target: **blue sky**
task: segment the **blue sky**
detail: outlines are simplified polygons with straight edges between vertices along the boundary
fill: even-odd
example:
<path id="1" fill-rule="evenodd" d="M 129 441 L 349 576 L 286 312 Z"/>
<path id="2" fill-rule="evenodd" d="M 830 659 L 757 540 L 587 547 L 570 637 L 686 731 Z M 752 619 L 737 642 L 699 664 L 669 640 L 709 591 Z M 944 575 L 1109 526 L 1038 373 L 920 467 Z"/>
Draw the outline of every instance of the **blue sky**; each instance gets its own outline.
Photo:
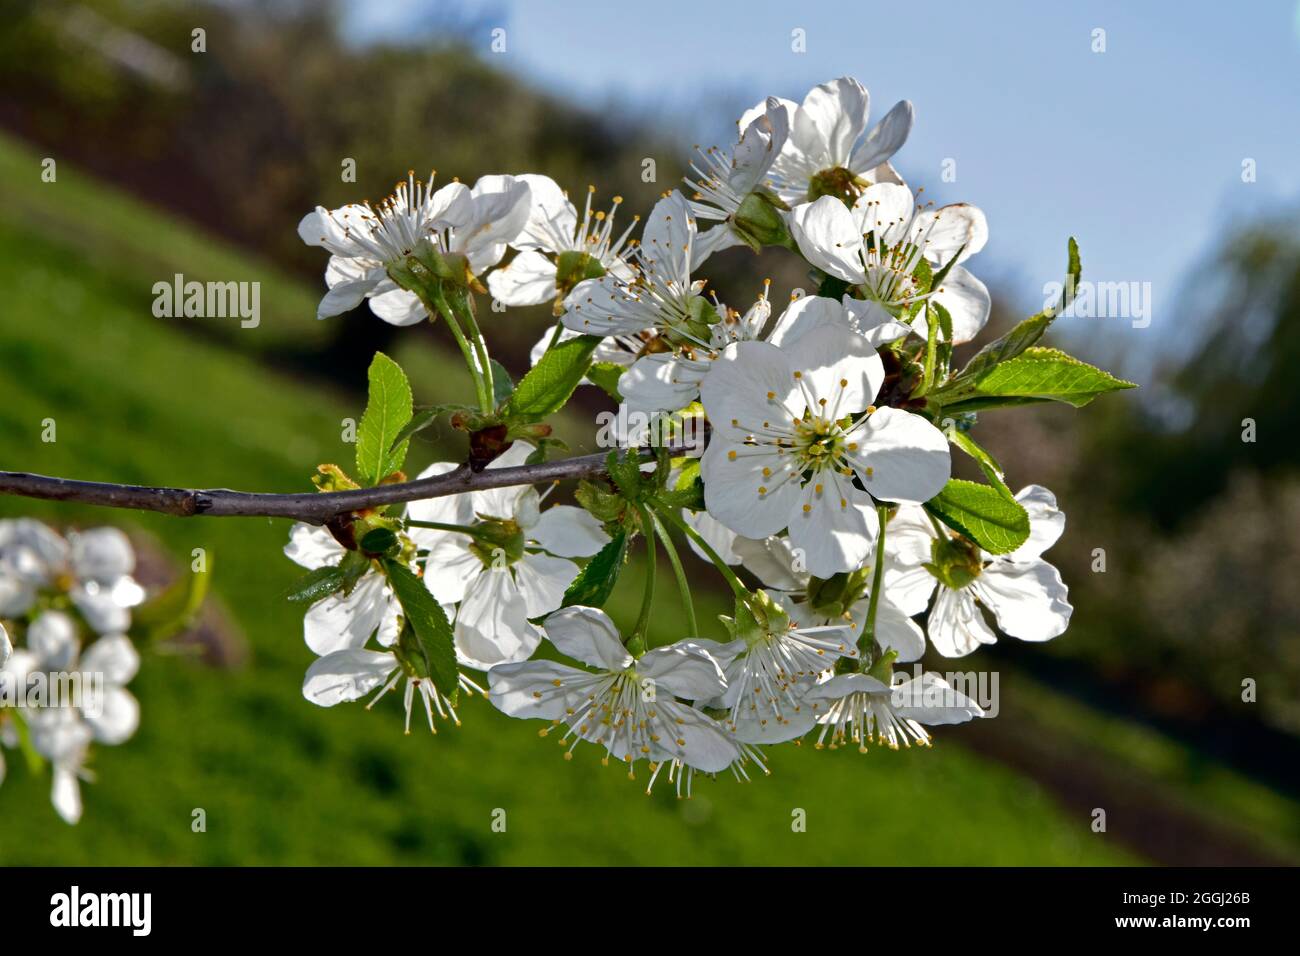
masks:
<path id="1" fill-rule="evenodd" d="M 991 242 L 971 266 L 1032 309 L 1041 300 L 1041 287 L 1061 272 L 1065 237 L 1078 236 L 1089 278 L 1152 283 L 1152 329 L 1123 331 L 1135 350 L 1179 337 L 1176 290 L 1232 220 L 1300 202 L 1300 5 L 1294 0 L 1229 4 L 1203 2 L 984 3 L 764 2 L 662 0 L 652 4 L 618 4 L 593 0 L 477 0 L 453 5 L 481 33 L 485 57 L 579 103 L 689 126 L 692 135 L 726 137 L 738 110 L 772 92 L 798 100 L 815 84 L 845 73 L 858 77 L 872 92 L 873 116 L 880 117 L 897 99 L 912 99 L 918 120 L 897 162 L 912 185 L 939 201 L 966 200 L 984 208 L 990 222 Z M 399 0 L 348 6 L 348 25 L 362 39 L 404 37 L 448 4 Z M 491 24 L 506 28 L 507 52 L 489 53 Z M 956 160 L 956 182 L 940 182 L 941 163 Z M 1242 161 L 1255 160 L 1257 181 L 1242 183 Z M 806 53 L 790 49 L 795 28 L 806 34 Z M 1105 52 L 1093 52 L 1093 30 L 1105 29 Z M 1128 322 L 1101 319 L 1117 332 Z"/>

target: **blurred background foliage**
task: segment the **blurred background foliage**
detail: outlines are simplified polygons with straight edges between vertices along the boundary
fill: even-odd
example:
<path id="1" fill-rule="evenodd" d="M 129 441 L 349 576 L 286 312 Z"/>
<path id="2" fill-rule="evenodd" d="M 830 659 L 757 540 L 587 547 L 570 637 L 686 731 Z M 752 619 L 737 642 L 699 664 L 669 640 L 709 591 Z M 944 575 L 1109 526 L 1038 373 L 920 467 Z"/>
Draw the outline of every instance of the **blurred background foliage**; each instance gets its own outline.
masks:
<path id="1" fill-rule="evenodd" d="M 781 749 L 774 779 L 744 787 L 721 781 L 690 804 L 644 797 L 593 759 L 565 766 L 525 725 L 472 705 L 460 731 L 402 740 L 395 713 L 310 709 L 297 692 L 309 655 L 299 638 L 300 612 L 279 599 L 296 575 L 278 553 L 287 529 L 270 521 L 193 523 L 0 500 L 0 514 L 34 513 L 62 523 L 116 521 L 180 556 L 201 541 L 219 555 L 215 590 L 252 650 L 246 668 L 217 674 L 175 655 L 148 660 L 139 680 L 145 724 L 137 740 L 106 754 L 80 829 L 62 829 L 44 803 L 43 784 L 15 770 L 0 792 L 0 862 L 1015 862 L 1271 862 L 1300 860 L 1300 593 L 1294 585 L 1300 541 L 1296 430 L 1300 395 L 1300 222 L 1286 212 L 1270 220 L 1237 222 L 1205 257 L 1176 307 L 1179 345 L 1139 373 L 1113 337 L 1063 318 L 1056 331 L 1077 355 L 1141 380 L 1141 392 L 1103 399 L 1082 412 L 1052 408 L 985 414 L 978 427 L 1017 487 L 1034 480 L 1053 488 L 1070 518 L 1065 540 L 1048 556 L 1063 569 L 1077 611 L 1068 634 L 1046 646 L 1001 643 L 946 669 L 1000 671 L 1003 716 L 943 734 L 934 753 L 853 757 Z M 691 149 L 651 115 L 594 109 L 545 94 L 484 61 L 469 44 L 486 25 L 448 4 L 429 43 L 354 47 L 340 37 L 331 5 L 296 1 L 258 3 L 6 2 L 0 41 L 0 446 L 4 467 L 98 479 L 285 490 L 302 486 L 316 461 L 347 458 L 337 422 L 358 412 L 365 368 L 378 347 L 406 365 L 420 402 L 457 398 L 464 383 L 438 327 L 395 330 L 362 310 L 324 323 L 314 318 L 325 257 L 298 241 L 294 226 L 309 208 L 384 194 L 410 163 L 444 181 L 503 171 L 544 171 L 576 194 L 595 183 L 599 206 L 622 194 L 622 213 L 641 211 L 678 182 Z M 178 271 L 188 279 L 261 280 L 263 323 L 255 332 L 231 322 L 153 320 L 149 287 Z M 770 276 L 777 301 L 808 280 L 787 256 L 736 251 L 709 263 L 725 300 L 743 307 Z M 489 340 L 516 374 L 549 319 L 546 307 L 492 316 Z M 494 844 L 485 822 L 493 806 L 516 807 L 533 826 Z M 594 394 L 559 426 L 576 451 L 590 450 Z M 803 842 L 787 839 L 791 805 L 822 807 L 829 818 Z M 462 452 L 446 431 L 419 443 L 417 464 Z M 192 839 L 190 807 L 216 808 L 222 827 Z M 992 336 L 1019 318 L 996 288 Z M 59 443 L 38 443 L 40 419 L 59 419 Z M 43 156 L 58 157 L 58 184 L 39 181 Z M 1109 833 L 1092 834 L 1089 813 L 1109 807 Z M 189 54 L 194 26 L 206 29 L 206 54 Z M 343 159 L 355 159 L 358 183 L 340 180 Z M 1258 683 L 1257 702 L 1242 701 L 1245 679 Z M 1241 440 L 1250 418 L 1260 441 Z M 860 807 L 879 825 L 862 829 Z"/>

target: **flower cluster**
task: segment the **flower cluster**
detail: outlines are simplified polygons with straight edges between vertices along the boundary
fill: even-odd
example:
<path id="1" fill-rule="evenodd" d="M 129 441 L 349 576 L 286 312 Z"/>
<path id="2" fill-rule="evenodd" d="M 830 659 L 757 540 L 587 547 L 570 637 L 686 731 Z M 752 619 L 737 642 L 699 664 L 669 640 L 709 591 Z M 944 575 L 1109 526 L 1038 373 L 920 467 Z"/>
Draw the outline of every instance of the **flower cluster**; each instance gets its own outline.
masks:
<path id="1" fill-rule="evenodd" d="M 110 746 L 128 741 L 139 725 L 139 705 L 126 687 L 138 670 L 139 656 L 128 634 L 133 609 L 145 599 L 144 591 L 134 579 L 135 554 L 128 539 L 119 529 L 106 527 L 70 533 L 66 538 L 35 519 L 0 520 L 0 745 L 25 752 L 30 763 L 49 762 L 52 770 L 52 804 L 63 820 L 76 824 L 82 813 L 79 781 L 93 779 L 86 765 L 92 743 Z M 4 749 L 0 747 L 0 783 L 5 775 Z"/>
<path id="2" fill-rule="evenodd" d="M 584 740 L 634 772 L 639 761 L 689 794 L 695 774 L 767 772 L 762 746 L 811 736 L 818 747 L 929 744 L 929 727 L 985 716 L 982 705 L 918 664 L 928 651 L 959 658 L 1002 634 L 1034 642 L 1060 636 L 1072 613 L 1063 581 L 1042 555 L 1062 534 L 1065 519 L 1050 491 L 1034 484 L 1013 495 L 1000 465 L 972 436 L 978 412 L 1052 400 L 1078 406 L 1129 384 L 1037 342 L 1061 308 L 1034 316 L 957 368 L 953 349 L 976 338 L 990 317 L 989 290 L 966 266 L 988 240 L 986 217 L 974 205 L 921 203 L 891 163 L 911 131 L 913 107 L 901 102 L 871 127 L 867 89 L 847 76 L 816 87 L 799 103 L 769 96 L 740 118 L 733 148 L 702 151 L 683 190 L 665 192 L 633 239 L 638 220 L 616 227 L 620 198 L 600 212 L 589 189 L 582 211 L 545 175 L 486 176 L 471 189 L 455 182 L 436 191 L 410 177 L 382 204 L 316 210 L 301 222 L 300 235 L 331 252 L 322 318 L 368 301 L 375 314 L 398 325 L 442 317 L 465 356 L 478 403 L 414 416 L 404 375 L 382 354 L 371 368 L 371 402 L 358 434 L 357 479 L 324 465 L 316 483 L 324 491 L 400 482 L 408 438 L 444 410 L 469 439 L 468 465 L 435 464 L 418 478 L 517 475 L 482 489 L 412 501 L 400 516 L 384 507 L 346 515 L 324 527 L 295 526 L 285 553 L 311 571 L 295 597 L 311 601 L 304 636 L 318 659 L 308 670 L 303 694 L 322 706 L 404 686 L 407 731 L 417 695 L 434 730 L 436 714 L 456 720 L 461 691 L 484 693 L 506 715 L 548 721 L 569 755 Z M 546 505 L 527 472 L 560 445 L 546 423 L 582 381 L 601 388 L 630 412 L 707 422 L 708 443 L 698 461 L 650 429 L 625 430 L 600 475 L 579 482 L 574 505 Z M 774 317 L 768 288 L 739 310 L 706 293 L 705 264 L 727 247 L 782 248 L 811 267 L 816 293 L 794 295 Z M 505 307 L 551 304 L 555 321 L 532 350 L 533 369 L 516 385 L 488 354 L 473 295 L 488 291 Z M 713 566 L 733 594 L 735 611 L 712 638 L 699 627 L 676 538 Z M 648 550 L 641 615 L 621 629 L 603 609 L 639 538 Z M 674 643 L 650 647 L 658 553 L 671 563 L 682 603 Z M 953 449 L 968 457 L 983 482 L 953 478 Z M 1069 272 L 1078 277 L 1078 252 L 1071 241 Z"/>

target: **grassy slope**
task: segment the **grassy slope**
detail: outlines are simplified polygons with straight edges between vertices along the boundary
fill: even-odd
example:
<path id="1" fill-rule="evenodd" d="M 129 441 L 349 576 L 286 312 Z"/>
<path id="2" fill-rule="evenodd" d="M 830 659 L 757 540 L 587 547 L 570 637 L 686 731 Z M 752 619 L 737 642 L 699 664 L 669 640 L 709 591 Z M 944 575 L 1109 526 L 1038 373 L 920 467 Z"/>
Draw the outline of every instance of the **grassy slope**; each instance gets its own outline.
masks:
<path id="1" fill-rule="evenodd" d="M 589 747 L 565 763 L 552 740 L 538 740 L 537 726 L 506 719 L 481 700 L 468 702 L 462 729 L 403 737 L 395 700 L 368 714 L 359 707 L 313 708 L 297 692 L 310 655 L 300 640 L 301 612 L 279 598 L 297 572 L 279 553 L 287 526 L 275 521 L 181 520 L 0 500 L 0 514 L 33 513 L 65 523 L 116 520 L 158 536 L 178 556 L 203 546 L 215 555 L 217 590 L 251 640 L 254 662 L 237 674 L 211 672 L 179 658 L 150 655 L 133 688 L 143 703 L 143 726 L 128 745 L 97 751 L 98 784 L 86 787 L 87 814 L 79 828 L 64 827 L 47 806 L 44 780 L 33 779 L 14 759 L 0 795 L 0 863 L 993 863 L 1115 863 L 1129 859 L 1080 820 L 1066 819 L 1032 781 L 972 756 L 951 742 L 961 734 L 950 729 L 932 752 L 870 753 L 775 749 L 773 778 L 749 784 L 704 781 L 693 801 L 675 801 L 666 787 L 649 799 L 615 767 L 603 768 Z M 28 165 L 29 187 L 15 186 L 17 152 L 0 148 L 1 183 L 25 198 L 0 204 L 0 455 L 4 466 L 96 479 L 284 490 L 300 487 L 312 462 L 349 457 L 337 439 L 339 418 L 357 409 L 189 333 L 188 320 L 157 321 L 149 315 L 149 285 L 175 268 L 199 278 L 272 274 L 60 169 L 58 185 L 41 185 Z M 50 239 L 32 236 L 32 221 L 69 222 L 68 201 L 98 237 L 91 244 L 59 227 Z M 291 336 L 312 328 L 286 309 L 246 335 Z M 315 293 L 273 279 L 281 300 L 309 315 Z M 669 594 L 657 638 L 672 639 L 676 614 Z M 635 583 L 619 593 L 617 616 L 631 616 Z M 508 811 L 507 833 L 493 833 L 489 823 L 496 807 Z M 201 806 L 207 813 L 207 833 L 191 832 L 191 811 Z M 40 442 L 41 420 L 57 420 L 58 442 Z M 807 833 L 791 833 L 793 809 L 808 811 Z M 440 398 L 416 382 L 418 400 Z M 84 252 L 107 243 L 117 251 Z"/>

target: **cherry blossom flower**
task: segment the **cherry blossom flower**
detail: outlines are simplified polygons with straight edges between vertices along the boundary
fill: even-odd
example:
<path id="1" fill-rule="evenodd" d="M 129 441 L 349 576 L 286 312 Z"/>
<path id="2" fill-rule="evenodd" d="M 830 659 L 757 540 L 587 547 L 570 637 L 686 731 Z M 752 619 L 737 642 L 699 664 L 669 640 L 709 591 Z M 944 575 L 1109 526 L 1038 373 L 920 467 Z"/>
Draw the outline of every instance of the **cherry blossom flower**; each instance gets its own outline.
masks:
<path id="1" fill-rule="evenodd" d="M 1015 496 L 1029 513 L 1030 538 L 1014 552 L 1001 556 L 990 555 L 964 538 L 938 529 L 921 508 L 904 506 L 890 522 L 885 545 L 889 558 L 884 575 L 887 591 L 909 615 L 921 613 L 935 596 L 927 624 L 928 637 L 937 651 L 948 657 L 966 656 L 982 644 L 995 643 L 996 635 L 984 620 L 980 607 L 989 609 L 1002 632 L 1025 641 L 1047 641 L 1065 632 L 1072 612 L 1067 589 L 1057 569 L 1040 557 L 1063 533 L 1065 519 L 1051 492 L 1039 485 L 1029 485 Z"/>
<path id="2" fill-rule="evenodd" d="M 69 534 L 67 539 L 37 520 L 21 518 L 0 521 L 0 617 L 18 618 L 32 611 L 41 597 L 66 594 L 91 629 L 100 634 L 125 632 L 131 624 L 130 609 L 143 601 L 144 591 L 132 576 L 135 564 L 134 551 L 127 536 L 118 528 L 104 527 Z"/>
<path id="3" fill-rule="evenodd" d="M 873 497 L 885 501 L 922 502 L 940 492 L 951 470 L 947 440 L 937 428 L 921 417 L 898 409 L 870 405 L 884 380 L 881 360 L 867 339 L 847 329 L 823 325 L 781 348 L 766 342 L 743 342 L 728 347 L 714 364 L 701 388 L 701 398 L 714 433 L 701 462 L 707 511 L 731 530 L 749 538 L 765 538 L 788 527 L 792 544 L 803 551 L 809 573 L 823 577 L 861 567 L 878 532 Z"/>
<path id="4" fill-rule="evenodd" d="M 547 638 L 562 654 L 589 666 L 589 670 L 554 661 L 537 660 L 497 665 L 488 673 L 491 703 L 509 716 L 550 720 L 553 726 L 565 726 L 566 760 L 582 739 L 604 748 L 606 763 L 610 757 L 628 764 L 631 777 L 635 761 L 646 759 L 655 771 L 663 762 L 679 761 L 683 766 L 707 773 L 718 773 L 745 759 L 738 743 L 718 723 L 699 710 L 677 700 L 709 701 L 723 693 L 727 685 L 717 661 L 698 643 L 687 641 L 653 649 L 636 658 L 625 648 L 613 623 L 602 610 L 574 605 L 551 614 L 544 623 Z"/>
<path id="5" fill-rule="evenodd" d="M 955 690 L 936 674 L 926 673 L 891 687 L 870 674 L 855 673 L 836 676 L 810 690 L 805 699 L 822 706 L 821 727 L 815 746 L 820 750 L 830 738 L 830 750 L 852 742 L 865 754 L 873 735 L 878 743 L 896 751 L 900 744 L 909 748 L 913 742 L 929 747 L 931 738 L 925 727 L 961 723 L 985 714 L 977 703 Z"/>
<path id="6" fill-rule="evenodd" d="M 937 208 L 917 208 L 910 190 L 900 184 L 882 183 L 866 188 L 849 209 L 839 200 L 828 196 L 798 207 L 791 213 L 791 232 L 805 258 L 820 269 L 857 287 L 865 298 L 875 301 L 897 315 L 928 299 L 942 305 L 951 314 L 954 343 L 972 339 L 987 321 L 990 305 L 987 287 L 960 264 L 983 249 L 989 233 L 983 212 L 964 202 Z M 924 261 L 936 272 L 952 264 L 936 291 L 921 287 L 916 273 Z M 925 335 L 925 315 L 920 313 L 915 319 L 917 332 Z"/>
<path id="7" fill-rule="evenodd" d="M 330 211 L 321 206 L 301 219 L 297 232 L 306 244 L 323 247 L 332 254 L 324 276 L 329 289 L 318 307 L 318 319 L 346 313 L 368 298 L 373 313 L 398 327 L 415 324 L 429 316 L 417 295 L 402 285 L 400 278 L 410 258 L 427 265 L 436 257 L 461 257 L 467 276 L 476 276 L 499 262 L 528 219 L 531 199 L 527 182 L 512 176 L 482 176 L 471 189 L 455 181 L 434 192 L 432 185 L 416 179 L 412 170 L 406 181 L 397 184 L 392 194 L 377 205 L 351 204 Z"/>
<path id="8" fill-rule="evenodd" d="M 842 77 L 814 87 L 799 105 L 789 100 L 770 97 L 743 115 L 739 125 L 745 129 L 756 117 L 770 113 L 773 100 L 786 112 L 789 135 L 770 172 L 772 184 L 781 198 L 792 205 L 827 195 L 847 197 L 877 182 L 903 182 L 889 161 L 905 142 L 914 120 L 911 102 L 901 101 L 868 133 L 870 98 L 867 89 L 853 77 Z"/>
<path id="9" fill-rule="evenodd" d="M 562 301 L 578 282 L 605 274 L 630 282 L 636 274 L 626 261 L 632 250 L 627 240 L 639 217 L 635 217 L 621 234 L 614 233 L 615 214 L 623 198 L 615 197 L 608 213 L 591 211 L 594 187 L 589 188 L 582 218 L 568 197 L 550 177 L 528 174 L 516 178 L 528 184 L 531 194 L 531 209 L 524 228 L 510 244 L 520 251 L 507 265 L 488 275 L 488 289 L 495 298 L 506 306 L 529 306 L 555 300 L 557 315 L 563 311 Z"/>
<path id="10" fill-rule="evenodd" d="M 566 504 L 541 510 L 542 498 L 532 486 L 519 486 L 412 502 L 407 513 L 409 518 L 467 529 L 460 531 L 412 527 L 408 532 L 417 545 L 428 552 L 424 560 L 424 580 L 431 593 L 445 606 L 455 605 L 454 628 L 457 651 L 468 665 L 484 671 L 500 663 L 527 659 L 538 646 L 543 632 L 529 621 L 556 610 L 580 569 L 570 558 L 592 556 L 609 540 L 599 523 L 586 511 Z M 518 442 L 488 467 L 509 467 L 523 464 L 531 448 Z M 440 462 L 425 470 L 420 477 L 446 473 L 457 466 Z"/>

